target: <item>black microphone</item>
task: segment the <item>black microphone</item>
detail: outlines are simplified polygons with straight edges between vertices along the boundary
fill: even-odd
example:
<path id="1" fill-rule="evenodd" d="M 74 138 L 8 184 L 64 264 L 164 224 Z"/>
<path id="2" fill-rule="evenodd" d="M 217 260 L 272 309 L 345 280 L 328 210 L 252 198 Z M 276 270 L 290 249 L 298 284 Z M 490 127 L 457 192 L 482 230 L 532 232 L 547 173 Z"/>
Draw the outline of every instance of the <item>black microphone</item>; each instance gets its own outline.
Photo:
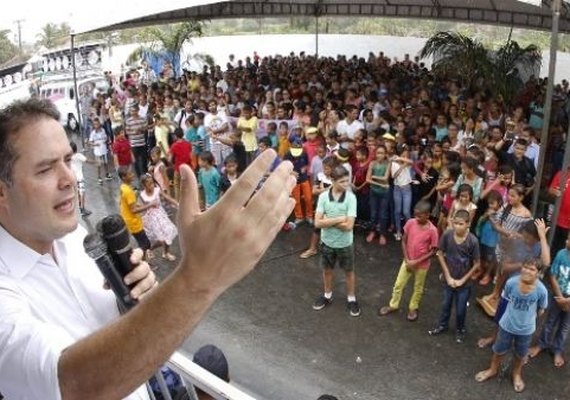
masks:
<path id="1" fill-rule="evenodd" d="M 83 241 L 83 246 L 87 255 L 93 259 L 114 293 L 122 309 L 129 309 L 133 307 L 137 304 L 137 300 L 133 299 L 130 294 L 133 285 L 127 286 L 123 279 L 133 268 L 130 259 L 132 251 L 129 241 L 129 233 L 120 215 L 111 215 L 102 219 L 97 225 L 97 232 L 88 234 Z"/>
<path id="2" fill-rule="evenodd" d="M 112 214 L 102 219 L 95 227 L 108 246 L 110 254 L 113 259 L 118 270 L 123 277 L 127 275 L 133 268 L 130 259 L 133 250 L 130 244 L 130 236 L 124 221 L 120 215 Z"/>

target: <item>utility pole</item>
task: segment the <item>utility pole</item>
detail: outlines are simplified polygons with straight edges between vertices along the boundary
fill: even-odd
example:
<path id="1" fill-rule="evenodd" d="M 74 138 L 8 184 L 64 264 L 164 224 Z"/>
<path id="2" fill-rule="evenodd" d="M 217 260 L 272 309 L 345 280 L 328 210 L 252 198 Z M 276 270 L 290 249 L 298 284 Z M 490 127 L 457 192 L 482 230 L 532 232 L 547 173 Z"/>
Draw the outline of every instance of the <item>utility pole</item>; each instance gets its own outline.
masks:
<path id="1" fill-rule="evenodd" d="M 20 53 L 22 52 L 22 38 L 21 31 L 22 27 L 21 26 L 24 21 L 23 19 L 19 19 L 14 22 L 17 24 L 18 30 L 18 45 Z"/>

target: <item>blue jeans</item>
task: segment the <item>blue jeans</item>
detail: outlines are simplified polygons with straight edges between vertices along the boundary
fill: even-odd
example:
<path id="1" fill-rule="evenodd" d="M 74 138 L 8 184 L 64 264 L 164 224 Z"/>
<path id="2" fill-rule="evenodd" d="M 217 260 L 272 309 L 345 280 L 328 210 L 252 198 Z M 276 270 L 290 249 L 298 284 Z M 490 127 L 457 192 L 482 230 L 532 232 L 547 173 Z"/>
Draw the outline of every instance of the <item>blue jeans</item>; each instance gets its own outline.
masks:
<path id="1" fill-rule="evenodd" d="M 550 305 L 548 309 L 547 318 L 541 333 L 538 344 L 540 348 L 552 350 L 554 354 L 561 354 L 564 350 L 566 340 L 570 331 L 570 312 L 563 311 L 558 305 L 554 299 L 555 298 L 550 298 Z"/>
<path id="2" fill-rule="evenodd" d="M 455 300 L 456 322 L 456 330 L 465 330 L 465 324 L 467 308 L 467 304 L 471 293 L 471 286 L 469 285 L 456 288 L 452 288 L 445 283 L 443 290 L 443 297 L 442 310 L 438 324 L 439 326 L 447 329 L 449 327 L 449 323 L 453 303 Z"/>
<path id="3" fill-rule="evenodd" d="M 410 185 L 402 186 L 398 186 L 394 185 L 394 217 L 395 223 L 396 233 L 402 233 L 402 218 L 404 219 L 404 223 L 411 218 L 411 213 L 412 191 Z"/>
<path id="4" fill-rule="evenodd" d="M 374 229 L 381 234 L 386 234 L 389 217 L 389 192 L 380 193 L 376 193 L 371 190 L 369 199 L 370 211 L 370 215 L 371 229 Z"/>

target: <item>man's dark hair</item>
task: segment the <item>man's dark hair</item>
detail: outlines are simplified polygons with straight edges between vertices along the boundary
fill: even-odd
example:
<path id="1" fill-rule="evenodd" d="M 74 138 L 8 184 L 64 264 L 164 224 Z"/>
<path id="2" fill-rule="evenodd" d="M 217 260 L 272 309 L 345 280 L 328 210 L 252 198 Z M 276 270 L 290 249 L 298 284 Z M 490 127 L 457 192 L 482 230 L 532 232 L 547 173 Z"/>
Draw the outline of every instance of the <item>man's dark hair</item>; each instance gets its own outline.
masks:
<path id="1" fill-rule="evenodd" d="M 520 138 L 516 140 L 514 144 L 517 145 L 521 145 L 525 147 L 527 147 L 529 143 L 528 142 L 527 140 L 523 138 Z"/>
<path id="2" fill-rule="evenodd" d="M 260 138 L 258 142 L 259 144 L 263 144 L 267 147 L 270 148 L 272 144 L 271 141 L 271 140 L 268 136 L 264 136 Z"/>
<path id="3" fill-rule="evenodd" d="M 174 131 L 174 135 L 179 139 L 184 137 L 184 132 L 180 127 L 176 127 Z"/>
<path id="4" fill-rule="evenodd" d="M 320 397 L 316 400 L 338 400 L 338 398 L 334 396 L 326 394 L 319 396 Z"/>
<path id="5" fill-rule="evenodd" d="M 420 200 L 414 207 L 414 211 L 418 213 L 424 214 L 427 213 L 427 214 L 431 213 L 431 205 L 429 201 L 424 200 Z"/>
<path id="6" fill-rule="evenodd" d="M 461 209 L 456 211 L 453 217 L 455 219 L 460 219 L 468 223 L 469 223 L 470 219 L 470 215 L 468 211 L 463 209 Z"/>
<path id="7" fill-rule="evenodd" d="M 541 240 L 540 239 L 538 232 L 538 228 L 537 227 L 534 220 L 529 220 L 524 223 L 521 228 L 521 233 L 526 233 L 531 236 L 537 241 Z"/>
<path id="8" fill-rule="evenodd" d="M 0 180 L 9 185 L 12 184 L 13 167 L 19 156 L 14 147 L 12 136 L 20 132 L 26 126 L 36 122 L 41 119 L 52 119 L 59 122 L 60 114 L 54 104 L 48 100 L 42 100 L 33 98 L 25 101 L 17 101 L 0 110 Z"/>
<path id="9" fill-rule="evenodd" d="M 331 180 L 336 181 L 345 177 L 349 177 L 349 173 L 347 169 L 343 166 L 341 165 L 337 165 L 339 166 L 334 167 L 331 174 Z"/>

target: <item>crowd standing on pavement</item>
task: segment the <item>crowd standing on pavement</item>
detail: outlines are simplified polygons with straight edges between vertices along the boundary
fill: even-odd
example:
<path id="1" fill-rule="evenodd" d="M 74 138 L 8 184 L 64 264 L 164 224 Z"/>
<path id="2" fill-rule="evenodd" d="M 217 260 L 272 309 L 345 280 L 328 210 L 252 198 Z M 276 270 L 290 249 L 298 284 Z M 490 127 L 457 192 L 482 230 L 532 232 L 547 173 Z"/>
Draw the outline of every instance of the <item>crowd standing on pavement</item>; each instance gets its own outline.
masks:
<path id="1" fill-rule="evenodd" d="M 168 223 L 160 198 L 175 207 L 179 198 L 181 164 L 189 164 L 199 179 L 202 209 L 212 208 L 256 157 L 271 147 L 279 154 L 271 169 L 285 159 L 293 164 L 295 210 L 282 230 L 289 231 L 302 224 L 313 226 L 308 248 L 299 256 L 304 259 L 319 255 L 323 273 L 323 290 L 313 304 L 313 310 L 322 310 L 333 301 L 333 269 L 338 266 L 346 273 L 347 311 L 355 318 L 362 313 L 357 299 L 356 276 L 358 261 L 354 256 L 354 227 L 364 230 L 366 245 L 381 248 L 400 241 L 403 261 L 396 275 L 392 296 L 377 312 L 384 317 L 399 310 L 403 288 L 413 278 L 413 293 L 408 306 L 407 321 L 419 319 L 421 299 L 432 260 L 438 260 L 443 300 L 440 318 L 428 335 L 437 336 L 449 330 L 452 307 L 455 311 L 455 339 L 461 344 L 468 333 L 467 308 L 475 285 L 489 287 L 490 295 L 476 299 L 487 314 L 494 317 L 498 327 L 492 335 L 478 341 L 479 347 L 493 346 L 492 366 L 476 375 L 477 382 L 496 376 L 502 356 L 514 345 L 513 387 L 518 393 L 525 388 L 521 370 L 525 360 L 551 350 L 556 368 L 565 365 L 564 350 L 570 326 L 570 190 L 560 191 L 564 133 L 568 122 L 569 82 L 556 85 L 549 144 L 538 142 L 543 125 L 546 80 L 530 77 L 510 104 L 488 91 L 472 92 L 459 82 L 435 76 L 426 66 L 406 55 L 401 62 L 373 52 L 367 58 L 313 57 L 303 54 L 282 56 L 248 57 L 243 61 L 231 57 L 226 66 L 205 66 L 201 72 L 183 71 L 179 77 L 168 63 L 159 74 L 151 74 L 147 65 L 116 78 L 108 74 L 111 89 L 105 93 L 83 93 L 83 145 L 92 147 L 98 162 L 98 184 L 110 177 L 104 133 L 121 181 L 121 212 L 132 234 L 149 256 L 159 243 L 167 260 L 175 259 L 168 249 L 177 232 Z M 545 221 L 529 212 L 533 192 L 545 184 L 552 199 L 563 196 L 558 221 Z M 546 151 L 549 162 L 543 176 L 536 176 L 540 150 Z M 536 318 L 545 311 L 548 317 L 540 333 L 536 331 Z M 552 247 L 548 248 L 548 225 L 557 226 Z M 84 181 L 80 178 L 79 195 L 84 193 Z M 540 339 L 531 347 L 534 334 Z"/>

